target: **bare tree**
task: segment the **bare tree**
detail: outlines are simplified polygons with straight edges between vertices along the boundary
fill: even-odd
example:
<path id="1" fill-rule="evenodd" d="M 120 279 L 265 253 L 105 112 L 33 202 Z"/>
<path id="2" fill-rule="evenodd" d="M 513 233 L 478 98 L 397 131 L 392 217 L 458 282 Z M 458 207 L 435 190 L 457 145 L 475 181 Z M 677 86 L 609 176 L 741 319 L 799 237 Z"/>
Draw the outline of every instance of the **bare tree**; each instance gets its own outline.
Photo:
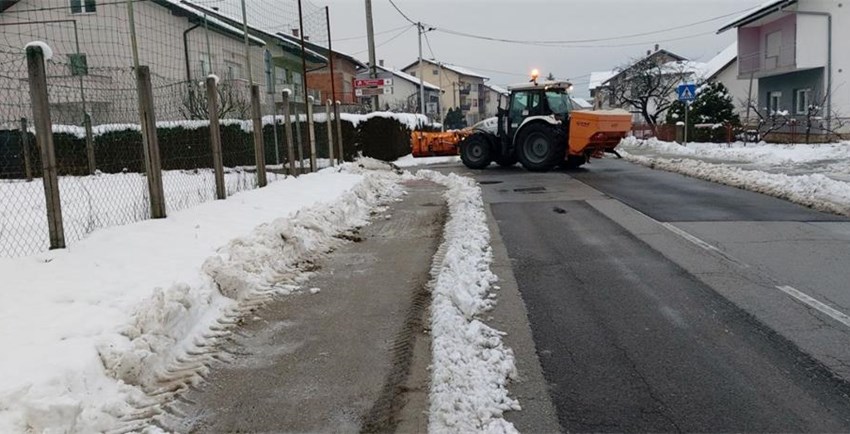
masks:
<path id="1" fill-rule="evenodd" d="M 846 126 L 846 121 L 837 111 L 833 110 L 827 117 L 832 117 L 828 123 L 823 115 L 825 110 L 824 106 L 829 95 L 825 95 L 817 104 L 809 104 L 803 118 L 805 129 L 805 143 L 810 143 L 811 134 L 813 130 L 819 130 L 826 133 L 828 138 L 837 137 L 841 137 L 839 131 Z"/>
<path id="2" fill-rule="evenodd" d="M 677 86 L 694 73 L 686 62 L 668 62 L 664 63 L 652 58 L 645 58 L 620 68 L 613 82 L 609 82 L 610 91 L 617 105 L 631 108 L 640 114 L 655 134 L 657 131 L 656 127 L 659 119 L 670 107 L 676 99 L 675 94 Z"/>
<path id="3" fill-rule="evenodd" d="M 250 103 L 244 94 L 235 85 L 234 80 L 222 80 L 217 87 L 217 91 L 219 100 L 219 107 L 218 114 L 219 118 L 233 117 L 240 119 L 246 118 L 250 108 Z M 204 83 L 189 82 L 187 85 L 187 92 L 182 101 L 181 113 L 187 120 L 204 120 L 209 119 L 208 101 L 206 88 Z"/>

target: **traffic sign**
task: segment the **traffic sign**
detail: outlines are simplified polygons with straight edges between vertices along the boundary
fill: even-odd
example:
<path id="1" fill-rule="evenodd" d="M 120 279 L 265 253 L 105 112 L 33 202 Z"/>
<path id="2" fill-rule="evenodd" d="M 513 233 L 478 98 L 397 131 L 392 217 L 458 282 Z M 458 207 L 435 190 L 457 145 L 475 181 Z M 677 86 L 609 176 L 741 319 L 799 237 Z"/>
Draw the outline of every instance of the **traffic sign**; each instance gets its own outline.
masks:
<path id="1" fill-rule="evenodd" d="M 355 88 L 355 96 L 361 97 L 362 96 L 371 96 L 387 94 L 392 94 L 392 87 L 368 87 L 366 88 Z"/>
<path id="2" fill-rule="evenodd" d="M 354 84 L 355 88 L 364 88 L 377 87 L 392 86 L 392 78 L 371 78 L 369 79 L 355 79 Z"/>
<path id="3" fill-rule="evenodd" d="M 696 89 L 696 84 L 683 84 L 678 86 L 677 90 L 678 96 L 678 101 L 691 101 L 695 99 Z"/>

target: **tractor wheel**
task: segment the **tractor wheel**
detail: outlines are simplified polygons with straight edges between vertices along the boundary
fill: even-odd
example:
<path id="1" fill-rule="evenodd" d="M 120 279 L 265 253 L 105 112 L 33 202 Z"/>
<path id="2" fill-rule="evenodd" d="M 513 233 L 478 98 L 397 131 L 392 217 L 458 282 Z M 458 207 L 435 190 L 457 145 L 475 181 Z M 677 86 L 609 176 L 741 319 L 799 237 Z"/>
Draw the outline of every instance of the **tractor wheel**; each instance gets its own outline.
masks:
<path id="1" fill-rule="evenodd" d="M 515 165 L 518 161 L 515 154 L 511 154 L 509 155 L 501 156 L 495 159 L 495 161 L 499 166 L 507 168 Z"/>
<path id="2" fill-rule="evenodd" d="M 547 125 L 539 124 L 532 124 L 527 126 L 522 130 L 517 142 L 518 146 L 518 158 L 524 168 L 530 171 L 546 171 L 550 170 L 563 160 L 566 149 L 566 143 L 562 143 L 557 139 L 557 135 L 553 128 Z"/>
<path id="3" fill-rule="evenodd" d="M 487 167 L 492 161 L 491 154 L 491 149 L 489 141 L 481 134 L 473 134 L 460 143 L 460 153 L 461 159 L 465 166 L 472 169 L 482 169 Z"/>

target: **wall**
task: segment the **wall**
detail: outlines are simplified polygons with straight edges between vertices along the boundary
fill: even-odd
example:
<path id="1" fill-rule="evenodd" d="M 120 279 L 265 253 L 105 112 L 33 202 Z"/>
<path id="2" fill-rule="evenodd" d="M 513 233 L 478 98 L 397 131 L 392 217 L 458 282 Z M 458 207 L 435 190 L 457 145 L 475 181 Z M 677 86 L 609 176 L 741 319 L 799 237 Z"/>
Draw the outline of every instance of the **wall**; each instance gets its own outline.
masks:
<path id="1" fill-rule="evenodd" d="M 736 112 L 740 115 L 742 123 L 746 123 L 747 101 L 750 89 L 750 79 L 738 79 L 738 61 L 737 59 L 722 70 L 715 76 L 714 80 L 721 82 L 726 86 L 733 99 L 733 103 L 736 109 Z M 753 79 L 751 94 L 754 105 L 758 106 L 759 94 L 758 79 Z M 751 113 L 751 118 L 757 117 Z"/>

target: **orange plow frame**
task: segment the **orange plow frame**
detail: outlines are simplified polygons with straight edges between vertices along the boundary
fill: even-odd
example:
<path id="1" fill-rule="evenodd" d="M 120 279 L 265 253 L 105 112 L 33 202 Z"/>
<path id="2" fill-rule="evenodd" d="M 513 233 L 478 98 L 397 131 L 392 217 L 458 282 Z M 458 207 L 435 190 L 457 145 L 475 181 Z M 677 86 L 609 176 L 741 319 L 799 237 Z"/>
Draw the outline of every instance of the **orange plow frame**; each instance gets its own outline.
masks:
<path id="1" fill-rule="evenodd" d="M 417 157 L 446 156 L 453 156 L 459 154 L 458 143 L 471 134 L 471 132 L 462 130 L 454 130 L 456 131 L 438 132 L 433 132 L 415 131 L 411 133 L 412 156 Z"/>

